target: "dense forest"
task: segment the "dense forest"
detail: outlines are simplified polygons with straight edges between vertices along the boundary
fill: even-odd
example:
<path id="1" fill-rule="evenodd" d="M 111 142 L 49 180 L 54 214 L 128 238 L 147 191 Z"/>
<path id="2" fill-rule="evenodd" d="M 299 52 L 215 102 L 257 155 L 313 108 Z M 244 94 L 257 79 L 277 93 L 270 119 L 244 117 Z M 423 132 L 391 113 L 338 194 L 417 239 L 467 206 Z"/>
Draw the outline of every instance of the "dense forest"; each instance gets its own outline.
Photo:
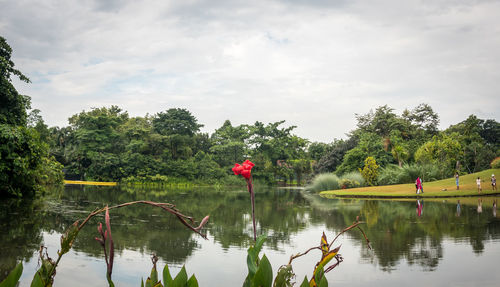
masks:
<path id="1" fill-rule="evenodd" d="M 95 108 L 76 114 L 69 118 L 69 125 L 65 127 L 47 127 L 38 109 L 31 109 L 29 97 L 18 94 L 10 78 L 16 76 L 28 83 L 28 78 L 15 68 L 11 58 L 12 51 L 5 39 L 0 37 L 0 103 L 0 189 L 2 195 L 32 194 L 43 184 L 62 181 L 62 170 L 66 179 L 74 179 L 136 183 L 141 182 L 194 182 L 210 184 L 230 184 L 238 181 L 231 173 L 231 166 L 250 158 L 256 165 L 252 175 L 256 180 L 267 183 L 274 183 L 278 181 L 302 183 L 316 174 L 333 172 L 339 175 L 360 171 L 364 177 L 367 163 L 379 170 L 368 179 L 369 184 L 394 184 L 394 172 L 405 167 L 431 165 L 436 172 L 435 179 L 450 176 L 455 172 L 470 173 L 498 165 L 500 125 L 495 119 L 482 120 L 471 114 L 463 121 L 443 130 L 438 129 L 439 117 L 428 104 L 421 104 L 398 115 L 387 104 L 365 114 L 356 115 L 357 127 L 348 133 L 346 139 L 335 139 L 330 143 L 311 142 L 294 134 L 295 126 L 288 126 L 284 120 L 267 124 L 259 122 L 234 126 L 229 119 L 211 134 L 200 132 L 202 125 L 189 110 L 182 108 L 171 108 L 153 115 L 133 117 L 117 106 Z"/>

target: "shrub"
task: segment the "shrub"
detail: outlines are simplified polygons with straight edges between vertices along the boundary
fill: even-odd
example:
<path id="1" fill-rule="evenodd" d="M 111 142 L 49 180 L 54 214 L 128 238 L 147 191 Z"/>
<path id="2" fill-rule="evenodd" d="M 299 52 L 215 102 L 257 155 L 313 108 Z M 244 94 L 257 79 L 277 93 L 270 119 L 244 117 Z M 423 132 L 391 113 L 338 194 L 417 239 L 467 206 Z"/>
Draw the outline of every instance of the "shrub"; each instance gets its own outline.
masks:
<path id="1" fill-rule="evenodd" d="M 371 186 L 375 184 L 378 175 L 378 171 L 379 165 L 377 165 L 375 158 L 371 157 L 367 157 L 364 162 L 364 166 L 362 170 L 360 168 L 359 170 L 365 180 L 366 180 L 367 184 Z"/>
<path id="2" fill-rule="evenodd" d="M 394 165 L 389 165 L 384 168 L 382 168 L 378 177 L 378 185 L 386 185 L 399 184 L 410 183 L 414 182 L 417 177 L 421 177 L 425 182 L 433 181 L 452 176 L 447 173 L 442 173 L 442 169 L 438 165 L 430 164 L 406 164 L 401 167 Z"/>
<path id="3" fill-rule="evenodd" d="M 342 178 L 339 182 L 339 184 L 342 189 L 346 189 L 351 188 L 360 187 L 360 182 L 346 178 Z"/>
<path id="4" fill-rule="evenodd" d="M 353 171 L 345 174 L 340 178 L 345 179 L 355 182 L 356 182 L 359 184 L 355 187 L 363 186 L 367 185 L 366 184 L 365 180 L 362 175 L 358 172 L 357 171 Z"/>
<path id="5" fill-rule="evenodd" d="M 500 168 L 500 157 L 496 157 L 491 163 L 490 166 L 491 164 L 491 168 Z"/>
<path id="6" fill-rule="evenodd" d="M 324 174 L 320 174 L 314 178 L 312 184 L 306 189 L 316 192 L 339 189 L 340 185 L 339 184 L 339 179 L 336 174 L 330 173 L 322 173 Z"/>

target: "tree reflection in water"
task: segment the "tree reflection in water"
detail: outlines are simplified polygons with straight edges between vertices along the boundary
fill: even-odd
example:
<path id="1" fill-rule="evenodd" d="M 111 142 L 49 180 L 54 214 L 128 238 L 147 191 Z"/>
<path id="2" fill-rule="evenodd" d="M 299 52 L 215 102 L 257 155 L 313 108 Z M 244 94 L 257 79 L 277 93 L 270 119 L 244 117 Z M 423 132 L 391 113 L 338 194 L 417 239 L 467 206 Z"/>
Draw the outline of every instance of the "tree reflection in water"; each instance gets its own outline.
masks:
<path id="1" fill-rule="evenodd" d="M 367 225 L 363 227 L 371 243 L 374 251 L 366 250 L 363 236 L 355 231 L 347 235 L 360 244 L 362 261 L 377 264 L 383 271 L 392 271 L 404 260 L 410 265 L 415 265 L 429 271 L 435 270 L 443 257 L 443 240 L 448 239 L 468 242 L 476 254 L 482 254 L 485 241 L 500 239 L 500 220 L 494 216 L 496 211 L 494 198 L 482 198 L 482 214 L 477 212 L 477 199 L 462 198 L 457 206 L 457 200 L 446 201 L 426 199 L 423 213 L 424 203 L 413 200 L 396 201 L 346 199 L 328 199 L 300 191 L 271 188 L 256 188 L 256 216 L 258 234 L 267 233 L 266 249 L 279 250 L 288 245 L 295 236 L 313 226 L 324 226 L 326 232 L 336 233 L 352 223 L 358 214 Z M 0 278 L 15 266 L 16 261 L 29 259 L 41 244 L 41 231 L 61 233 L 77 219 L 84 217 L 95 208 L 138 200 L 174 203 L 180 210 L 200 219 L 209 213 L 210 219 L 207 229 L 210 238 L 224 250 L 235 248 L 246 249 L 253 241 L 253 235 L 248 194 L 244 187 L 231 190 L 216 190 L 212 188 L 177 189 L 144 189 L 68 186 L 61 190 L 51 190 L 43 200 L 29 202 L 9 201 L 1 202 L 0 215 L 0 231 L 2 235 L 0 245 Z M 154 253 L 169 264 L 182 264 L 201 246 L 198 238 L 171 217 L 160 211 L 142 206 L 134 206 L 111 211 L 115 252 L 119 254 L 126 250 L 134 250 L 148 255 Z M 96 235 L 95 228 L 88 227 L 81 230 L 73 249 L 92 257 L 103 258 L 102 251 L 94 239 Z M 95 218 L 88 226 L 95 226 L 103 218 Z M 246 261 L 242 258 L 241 265 Z"/>

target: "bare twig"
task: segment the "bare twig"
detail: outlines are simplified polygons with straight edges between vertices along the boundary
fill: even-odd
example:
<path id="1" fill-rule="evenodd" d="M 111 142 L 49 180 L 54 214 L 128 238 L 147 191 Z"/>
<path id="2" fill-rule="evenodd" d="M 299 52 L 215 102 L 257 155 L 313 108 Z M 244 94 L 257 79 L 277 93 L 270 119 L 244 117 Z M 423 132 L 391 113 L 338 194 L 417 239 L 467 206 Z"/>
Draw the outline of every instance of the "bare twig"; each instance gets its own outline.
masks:
<path id="1" fill-rule="evenodd" d="M 201 233 L 200 231 L 203 226 L 209 220 L 206 216 L 202 221 L 203 225 L 196 227 L 192 225 L 194 222 L 193 218 L 185 215 L 179 212 L 175 207 L 175 205 L 168 203 L 160 203 L 149 201 L 134 201 L 130 202 L 121 204 L 109 207 L 109 209 L 121 208 L 124 207 L 136 204 L 144 204 L 153 206 L 158 207 L 176 216 L 182 224 L 205 239 L 207 239 L 206 234 Z M 102 208 L 96 210 L 88 215 L 86 219 L 79 225 L 78 229 L 81 230 L 86 223 L 93 217 L 105 211 L 106 208 Z M 187 222 L 190 220 L 191 224 Z"/>
<path id="2" fill-rule="evenodd" d="M 344 229 L 339 233 L 337 235 L 331 242 L 329 245 L 329 249 L 330 248 L 340 235 L 352 229 L 365 222 L 359 221 L 355 221 L 351 226 L 347 227 Z M 363 234 L 365 233 L 362 230 Z M 359 228 L 360 230 L 362 229 L 360 228 Z M 365 237 L 366 239 L 366 234 Z"/>
<path id="3" fill-rule="evenodd" d="M 297 253 L 299 254 L 293 255 L 291 256 L 288 264 L 289 265 L 291 264 L 293 260 L 297 258 L 305 255 L 311 251 L 315 249 L 321 250 L 321 247 L 319 246 L 315 247 L 313 247 L 302 253 Z"/>

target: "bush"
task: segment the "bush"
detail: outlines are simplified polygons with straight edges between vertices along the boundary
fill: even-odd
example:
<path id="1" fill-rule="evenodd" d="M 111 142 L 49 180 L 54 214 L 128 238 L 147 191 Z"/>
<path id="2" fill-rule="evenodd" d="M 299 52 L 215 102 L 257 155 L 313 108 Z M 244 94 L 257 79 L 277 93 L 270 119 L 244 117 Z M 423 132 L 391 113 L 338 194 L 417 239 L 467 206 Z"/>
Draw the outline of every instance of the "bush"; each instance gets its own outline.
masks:
<path id="1" fill-rule="evenodd" d="M 320 174 L 314 178 L 312 183 L 311 185 L 307 187 L 307 189 L 314 192 L 318 192 L 322 191 L 339 189 L 340 185 L 339 184 L 339 180 L 338 176 L 332 173 L 322 173 L 324 174 Z"/>
<path id="2" fill-rule="evenodd" d="M 401 167 L 394 165 L 389 165 L 381 170 L 377 180 L 379 185 L 389 185 L 396 184 L 413 183 L 417 177 L 421 177 L 424 181 L 428 182 L 450 177 L 451 175 L 447 173 L 443 173 L 441 168 L 439 166 L 432 164 L 406 164 Z"/>
<path id="3" fill-rule="evenodd" d="M 367 185 L 366 184 L 365 180 L 362 175 L 358 172 L 357 171 L 353 171 L 345 174 L 340 178 L 345 179 L 355 182 L 356 182 L 359 184 L 355 187 L 363 186 Z"/>
<path id="4" fill-rule="evenodd" d="M 360 182 L 346 178 L 342 178 L 339 182 L 339 184 L 342 189 L 346 189 L 351 188 L 360 187 Z"/>
<path id="5" fill-rule="evenodd" d="M 495 168 L 500 168 L 500 157 L 496 157 L 491 163 L 490 166 L 491 164 L 491 168 L 497 169 Z"/>
<path id="6" fill-rule="evenodd" d="M 367 184 L 371 186 L 376 184 L 377 176 L 378 178 L 378 170 L 379 166 L 376 162 L 375 158 L 371 157 L 367 157 L 364 162 L 364 166 L 363 169 L 359 169 L 360 172 L 365 180 L 366 180 Z"/>

